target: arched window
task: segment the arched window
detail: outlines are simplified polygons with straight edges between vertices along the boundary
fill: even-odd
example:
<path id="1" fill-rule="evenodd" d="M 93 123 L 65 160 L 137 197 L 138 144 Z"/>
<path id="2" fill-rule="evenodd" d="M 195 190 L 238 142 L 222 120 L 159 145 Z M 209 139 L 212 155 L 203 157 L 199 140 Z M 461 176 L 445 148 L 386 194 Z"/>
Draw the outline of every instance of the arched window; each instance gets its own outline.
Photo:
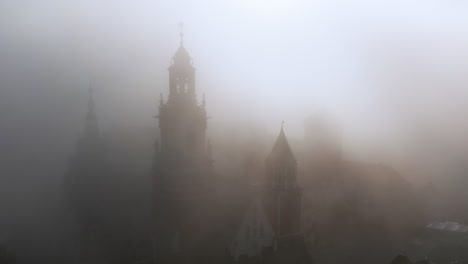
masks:
<path id="1" fill-rule="evenodd" d="M 250 228 L 248 225 L 245 229 L 245 236 L 248 241 L 250 238 Z"/>

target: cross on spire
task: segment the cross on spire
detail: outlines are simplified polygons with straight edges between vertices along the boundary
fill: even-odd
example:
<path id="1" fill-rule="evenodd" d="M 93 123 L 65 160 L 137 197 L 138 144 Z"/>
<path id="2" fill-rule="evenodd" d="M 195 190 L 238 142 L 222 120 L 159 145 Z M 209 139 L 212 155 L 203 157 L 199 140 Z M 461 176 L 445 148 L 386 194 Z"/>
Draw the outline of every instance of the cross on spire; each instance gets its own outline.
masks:
<path id="1" fill-rule="evenodd" d="M 180 29 L 180 34 L 179 32 L 180 40 L 180 45 L 183 46 L 183 39 L 184 35 L 183 31 L 184 27 L 184 23 L 182 22 L 181 21 L 178 25 Z"/>

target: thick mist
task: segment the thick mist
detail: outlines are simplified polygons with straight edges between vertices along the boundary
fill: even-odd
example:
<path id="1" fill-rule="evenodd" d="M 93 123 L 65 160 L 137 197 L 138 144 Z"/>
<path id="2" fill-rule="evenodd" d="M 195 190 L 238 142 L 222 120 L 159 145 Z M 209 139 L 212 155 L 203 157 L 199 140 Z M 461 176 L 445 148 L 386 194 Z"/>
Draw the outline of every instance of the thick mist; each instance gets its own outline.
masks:
<path id="1" fill-rule="evenodd" d="M 92 88 L 99 127 L 108 144 L 121 185 L 111 187 L 122 192 L 122 202 L 147 203 L 149 198 L 142 193 L 129 191 L 128 186 L 138 190 L 147 190 L 155 139 L 159 136 L 157 115 L 160 93 L 167 100 L 169 83 L 167 69 L 179 43 L 179 23 L 184 22 L 184 43 L 197 70 L 197 94 L 199 102 L 205 94 L 208 116 L 208 135 L 213 145 L 215 168 L 225 171 L 223 177 L 234 177 L 243 173 L 244 151 L 254 160 L 261 160 L 269 152 L 283 120 L 292 148 L 300 153 L 306 153 L 304 120 L 311 115 L 323 117 L 332 123 L 346 160 L 387 164 L 401 173 L 403 178 L 420 188 L 431 183 L 443 194 L 444 199 L 465 204 L 468 200 L 466 195 L 468 150 L 467 87 L 468 5 L 460 1 L 370 1 L 318 0 L 266 1 L 262 0 L 218 1 L 199 0 L 193 1 L 114 1 L 2 0 L 0 5 L 0 208 L 3 212 L 0 222 L 0 244 L 22 254 L 20 261 L 33 261 L 24 255 L 36 256 L 47 260 L 62 250 L 59 237 L 67 236 L 55 229 L 62 221 L 53 215 L 63 206 L 63 176 L 78 139 L 83 132 L 88 104 L 88 89 Z M 125 223 L 138 229 L 145 216 L 139 215 Z"/>

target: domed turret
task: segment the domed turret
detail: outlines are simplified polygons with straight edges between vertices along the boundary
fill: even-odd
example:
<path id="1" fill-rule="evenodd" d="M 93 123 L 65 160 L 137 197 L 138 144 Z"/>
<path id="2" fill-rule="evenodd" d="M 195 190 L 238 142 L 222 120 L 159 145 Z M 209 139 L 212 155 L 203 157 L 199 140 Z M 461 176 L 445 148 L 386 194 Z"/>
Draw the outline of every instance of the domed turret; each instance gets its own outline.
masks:
<path id="1" fill-rule="evenodd" d="M 183 66 L 184 65 L 191 65 L 191 58 L 189 54 L 183 45 L 181 45 L 176 52 L 172 59 L 173 59 L 173 65 Z"/>
<path id="2" fill-rule="evenodd" d="M 189 54 L 185 48 L 183 44 L 183 31 L 180 34 L 180 45 L 176 52 L 172 58 L 171 66 L 169 68 L 170 82 L 169 101 L 170 103 L 183 102 L 190 102 L 193 104 L 197 104 L 196 98 L 195 83 L 195 69 L 192 65 L 192 60 Z"/>

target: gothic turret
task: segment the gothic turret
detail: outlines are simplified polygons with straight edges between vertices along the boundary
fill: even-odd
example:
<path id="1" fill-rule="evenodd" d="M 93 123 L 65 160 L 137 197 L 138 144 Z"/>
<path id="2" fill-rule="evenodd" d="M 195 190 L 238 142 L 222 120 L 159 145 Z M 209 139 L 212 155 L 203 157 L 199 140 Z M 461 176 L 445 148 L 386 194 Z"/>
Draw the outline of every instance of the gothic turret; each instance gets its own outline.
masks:
<path id="1" fill-rule="evenodd" d="M 90 86 L 89 91 L 88 106 L 83 131 L 77 142 L 75 151 L 71 157 L 65 177 L 65 192 L 68 209 L 70 210 L 73 221 L 77 229 L 79 244 L 77 255 L 84 260 L 93 259 L 99 257 L 96 253 L 97 249 L 104 253 L 106 249 L 101 245 L 105 245 L 109 242 L 105 236 L 106 229 L 104 220 L 107 216 L 106 206 L 103 201 L 108 200 L 105 195 L 108 195 L 106 177 L 109 173 L 107 160 L 105 152 L 105 147 L 99 131 L 93 96 L 93 91 Z"/>
<path id="2" fill-rule="evenodd" d="M 293 154 L 286 137 L 282 125 L 279 135 L 273 148 L 266 160 L 266 166 L 268 178 L 267 179 L 269 188 L 276 189 L 287 189 L 297 187 L 296 178 L 297 162 Z"/>
<path id="3" fill-rule="evenodd" d="M 191 103 L 196 104 L 195 77 L 195 69 L 192 64 L 192 60 L 189 54 L 185 48 L 183 44 L 183 31 L 180 34 L 181 41 L 180 42 L 180 46 L 173 57 L 171 64 L 169 68 L 169 101 L 172 103 L 180 102 Z"/>
<path id="4" fill-rule="evenodd" d="M 268 209 L 269 218 L 274 230 L 277 242 L 280 244 L 290 240 L 294 237 L 299 236 L 300 232 L 301 196 L 301 192 L 296 180 L 297 162 L 292 151 L 285 135 L 283 127 L 281 127 L 280 133 L 272 150 L 266 160 L 267 185 L 266 196 L 266 205 Z"/>

